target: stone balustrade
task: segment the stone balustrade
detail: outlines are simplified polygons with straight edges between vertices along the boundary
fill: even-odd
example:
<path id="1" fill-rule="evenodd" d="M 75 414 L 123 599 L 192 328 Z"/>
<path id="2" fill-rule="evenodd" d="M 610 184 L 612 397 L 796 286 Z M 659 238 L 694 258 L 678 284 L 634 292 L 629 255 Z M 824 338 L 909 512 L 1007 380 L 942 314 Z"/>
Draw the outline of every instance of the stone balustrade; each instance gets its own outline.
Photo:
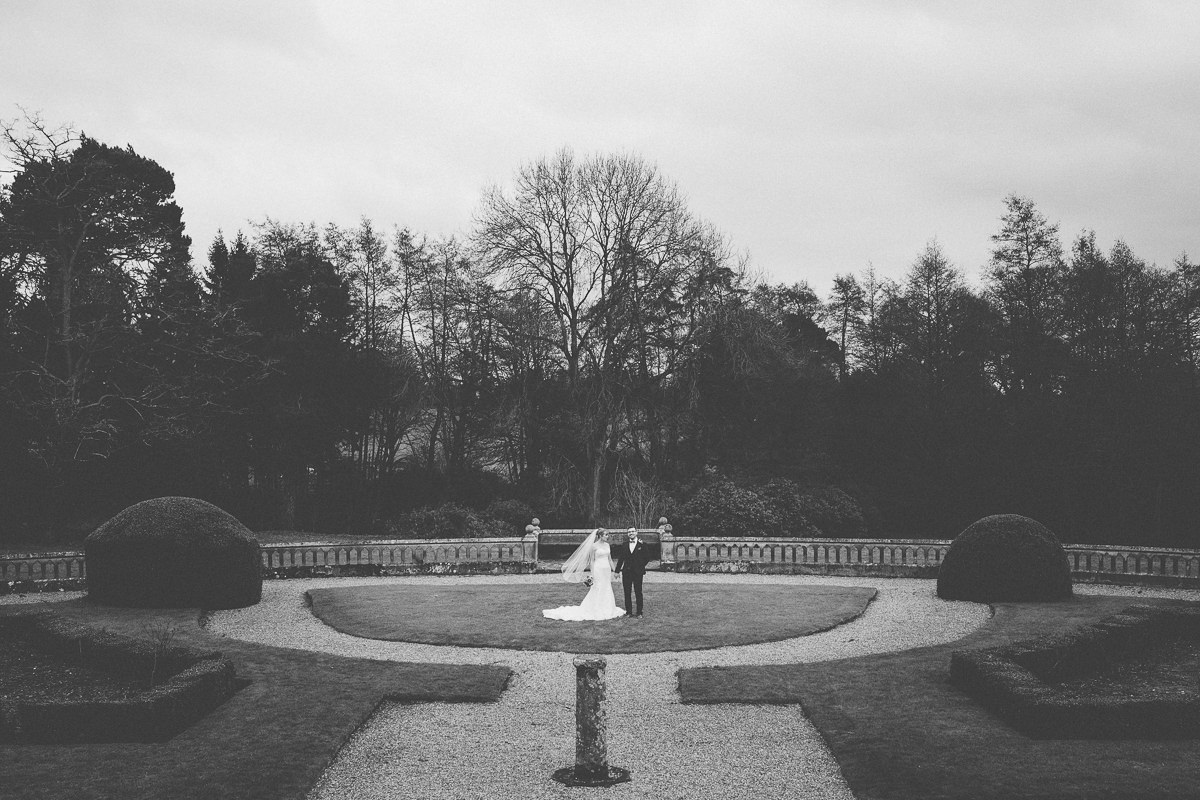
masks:
<path id="1" fill-rule="evenodd" d="M 671 563 L 676 571 L 738 571 L 843 574 L 850 575 L 875 574 L 933 577 L 951 543 L 947 540 L 903 540 L 745 537 L 741 538 L 710 538 L 669 536 L 662 544 L 662 561 L 664 568 Z M 733 569 L 728 565 L 739 565 L 742 569 Z"/>
<path id="2" fill-rule="evenodd" d="M 812 538 L 706 538 L 673 536 L 663 540 L 662 564 L 677 571 L 738 571 L 934 577 L 950 545 L 950 540 L 891 540 Z M 1200 551 L 1191 549 L 1068 544 L 1064 546 L 1074 580 L 1086 582 L 1140 583 L 1200 588 Z"/>
<path id="3" fill-rule="evenodd" d="M 1200 551 L 1193 549 L 1064 544 L 1074 579 L 1121 583 L 1128 576 L 1137 576 L 1149 583 L 1195 587 L 1200 587 Z"/>
<path id="4" fill-rule="evenodd" d="M 355 575 L 456 574 L 536 571 L 540 562 L 560 560 L 591 533 L 591 529 L 541 529 L 536 519 L 521 538 L 382 540 L 348 544 L 304 543 L 261 546 L 263 575 L 272 578 Z M 662 570 L 684 572 L 755 572 L 867 576 L 934 577 L 951 543 L 947 540 L 736 537 L 704 537 L 676 536 L 664 518 L 657 529 L 639 529 L 639 536 L 652 547 Z M 1075 581 L 1143 584 L 1200 588 L 1200 550 L 1169 548 L 1068 544 L 1065 548 Z M 53 553 L 0 556 L 0 593 L 82 588 L 87 574 L 82 552 Z"/>
<path id="5" fill-rule="evenodd" d="M 386 540 L 346 544 L 304 543 L 261 546 L 262 574 L 267 578 L 426 574 L 460 574 L 534 571 L 536 567 L 536 541 L 528 538 L 506 538 Z M 0 594 L 16 591 L 36 591 L 84 588 L 87 574 L 84 554 L 64 553 L 0 556 Z"/>
<path id="6" fill-rule="evenodd" d="M 25 581 L 64 581 L 81 580 L 86 577 L 86 567 L 83 552 L 61 552 L 40 554 L 0 555 L 0 593 L 3 593 L 3 585 L 10 582 Z"/>
<path id="7" fill-rule="evenodd" d="M 519 568 L 523 565 L 531 572 L 536 562 L 536 544 L 523 538 L 481 538 L 477 539 L 431 539 L 372 541 L 350 544 L 313 544 L 265 545 L 261 548 L 263 568 L 267 573 L 298 568 L 318 568 L 363 565 L 406 568 L 412 571 L 430 569 L 437 565 L 494 564 Z"/>

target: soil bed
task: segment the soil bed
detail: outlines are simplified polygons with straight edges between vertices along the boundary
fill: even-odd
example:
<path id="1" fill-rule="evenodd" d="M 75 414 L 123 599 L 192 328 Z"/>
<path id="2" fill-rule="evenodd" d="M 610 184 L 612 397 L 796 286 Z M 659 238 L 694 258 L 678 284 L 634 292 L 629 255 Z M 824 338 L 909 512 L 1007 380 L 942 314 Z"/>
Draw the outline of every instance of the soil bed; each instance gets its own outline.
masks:
<path id="1" fill-rule="evenodd" d="M 138 681 L 87 666 L 71 663 L 33 647 L 25 637 L 7 635 L 0 643 L 0 698 L 15 701 L 115 701 L 126 700 L 143 692 L 147 687 L 145 681 Z"/>
<path id="2" fill-rule="evenodd" d="M 1200 687 L 1200 640 L 1192 637 L 1178 637 L 1164 642 L 1135 656 L 1118 660 L 1086 676 L 1054 684 L 1057 689 L 1068 697 L 1081 699 L 1102 697 L 1117 700 L 1172 700 L 1194 695 Z"/>

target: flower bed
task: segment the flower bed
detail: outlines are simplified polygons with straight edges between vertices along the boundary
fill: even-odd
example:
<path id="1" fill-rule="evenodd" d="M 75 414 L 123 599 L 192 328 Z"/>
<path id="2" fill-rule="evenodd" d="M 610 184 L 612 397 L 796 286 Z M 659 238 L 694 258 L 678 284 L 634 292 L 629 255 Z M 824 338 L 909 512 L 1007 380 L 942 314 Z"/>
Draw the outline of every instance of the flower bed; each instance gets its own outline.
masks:
<path id="1" fill-rule="evenodd" d="M 1037 738 L 1145 739 L 1200 738 L 1200 681 L 1166 687 L 1155 686 L 1155 661 L 1172 653 L 1195 660 L 1200 636 L 1200 605 L 1160 607 L 1132 606 L 1119 613 L 1065 634 L 1040 637 L 999 647 L 951 653 L 950 681 L 1015 728 Z M 1112 677 L 1119 674 L 1127 681 L 1123 687 Z"/>
<path id="2" fill-rule="evenodd" d="M 26 648 L 36 663 L 18 679 L 9 679 L 4 695 L 0 696 L 0 741 L 20 743 L 143 742 L 164 741 L 192 724 L 231 696 L 236 689 L 233 664 L 219 653 L 169 645 L 170 631 L 151 631 L 152 640 L 136 639 L 73 623 L 46 612 L 0 616 L 0 639 L 5 647 Z M 86 677 L 85 681 L 69 680 L 77 675 Z"/>

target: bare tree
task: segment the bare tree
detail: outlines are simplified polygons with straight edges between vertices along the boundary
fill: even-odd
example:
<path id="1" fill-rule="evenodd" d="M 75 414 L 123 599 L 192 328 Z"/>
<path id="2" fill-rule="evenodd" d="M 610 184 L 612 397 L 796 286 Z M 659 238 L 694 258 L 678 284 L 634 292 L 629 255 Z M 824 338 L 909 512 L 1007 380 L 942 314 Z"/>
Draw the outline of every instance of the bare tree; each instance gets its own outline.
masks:
<path id="1" fill-rule="evenodd" d="M 895 326 L 891 324 L 889 308 L 895 308 L 900 291 L 899 287 L 891 278 L 880 279 L 873 265 L 869 264 L 862 277 L 863 305 L 861 339 L 861 366 L 877 375 L 896 358 L 899 343 Z"/>
<path id="2" fill-rule="evenodd" d="M 690 314 L 684 296 L 702 272 L 725 265 L 730 256 L 719 236 L 689 213 L 680 191 L 651 165 L 633 155 L 599 156 L 580 161 L 567 149 L 519 169 L 511 193 L 494 186 L 484 193 L 474 240 L 487 265 L 497 271 L 507 289 L 530 297 L 549 323 L 547 344 L 553 348 L 569 406 L 568 417 L 577 430 L 575 455 L 567 460 L 591 519 L 601 518 L 618 467 L 623 436 L 629 432 L 630 410 L 655 382 L 670 374 L 678 354 L 676 346 Z"/>

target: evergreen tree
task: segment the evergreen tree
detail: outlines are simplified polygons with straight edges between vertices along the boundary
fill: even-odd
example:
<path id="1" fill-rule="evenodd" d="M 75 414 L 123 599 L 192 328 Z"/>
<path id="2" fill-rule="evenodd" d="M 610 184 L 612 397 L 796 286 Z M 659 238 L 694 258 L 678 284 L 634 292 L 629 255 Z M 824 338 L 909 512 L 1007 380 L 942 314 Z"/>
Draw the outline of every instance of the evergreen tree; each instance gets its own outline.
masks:
<path id="1" fill-rule="evenodd" d="M 1008 392 L 1018 394 L 1046 395 L 1057 388 L 1063 366 L 1061 341 L 1063 260 L 1057 225 L 1050 224 L 1029 199 L 1011 195 L 1005 199 L 1006 213 L 1001 217 L 1002 229 L 991 237 L 994 246 L 987 276 L 988 292 L 1003 318 L 1003 334 L 1007 340 L 1006 353 L 999 377 Z"/>
<path id="2" fill-rule="evenodd" d="M 834 328 L 839 346 L 839 379 L 845 380 L 851 355 L 851 347 L 855 344 L 863 325 L 862 315 L 866 305 L 864 290 L 852 274 L 835 276 L 831 297 L 825 308 L 825 315 Z"/>
<path id="3" fill-rule="evenodd" d="M 246 300 L 256 267 L 255 257 L 248 241 L 240 230 L 233 243 L 232 249 L 227 245 L 221 232 L 219 230 L 208 251 L 208 266 L 205 274 L 204 285 L 210 302 L 218 308 L 223 310 L 242 303 Z"/>

